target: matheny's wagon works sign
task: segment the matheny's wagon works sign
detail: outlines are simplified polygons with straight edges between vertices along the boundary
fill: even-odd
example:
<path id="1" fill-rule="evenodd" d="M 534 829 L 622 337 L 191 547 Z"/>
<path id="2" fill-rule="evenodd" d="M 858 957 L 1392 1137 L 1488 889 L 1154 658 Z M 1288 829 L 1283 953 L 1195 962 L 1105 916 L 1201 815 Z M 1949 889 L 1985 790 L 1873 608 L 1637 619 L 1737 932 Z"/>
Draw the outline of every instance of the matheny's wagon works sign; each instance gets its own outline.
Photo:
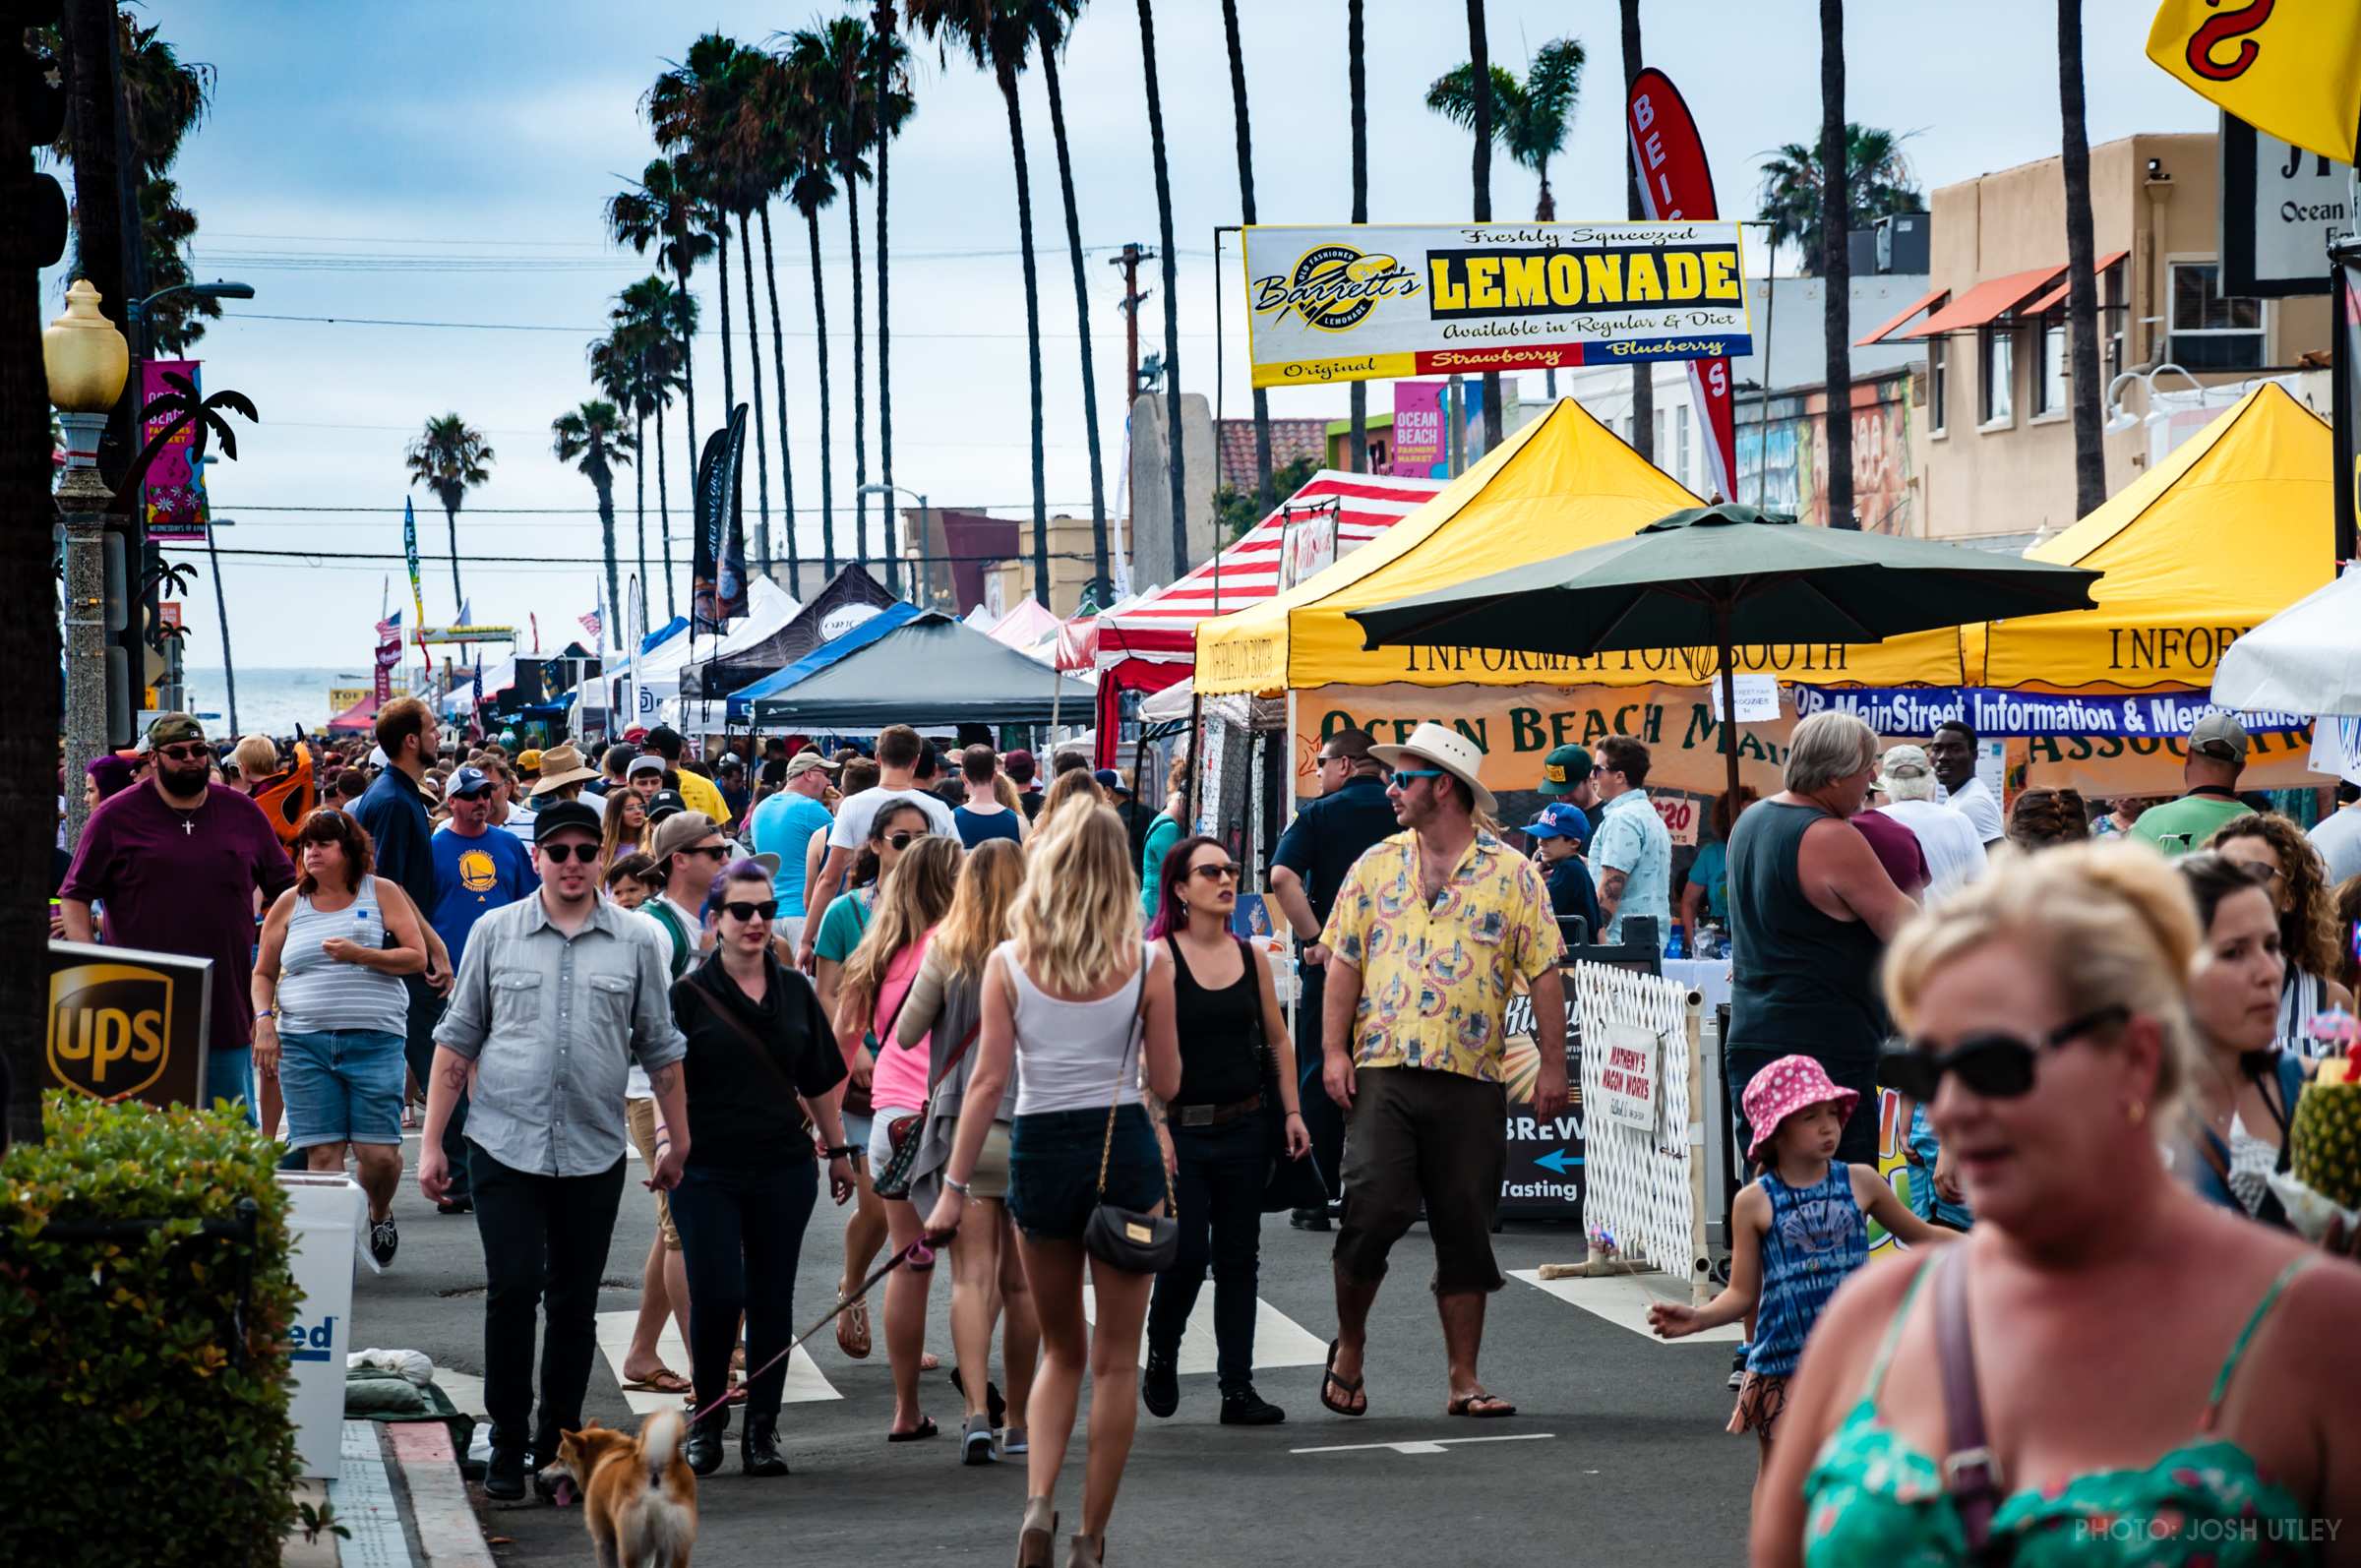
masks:
<path id="1" fill-rule="evenodd" d="M 1741 227 L 1730 221 L 1387 226 L 1248 226 L 1242 233 L 1253 383 L 1257 388 L 1438 374 L 1474 374 L 1666 359 L 1744 355 L 1753 349 L 1741 264 Z"/>

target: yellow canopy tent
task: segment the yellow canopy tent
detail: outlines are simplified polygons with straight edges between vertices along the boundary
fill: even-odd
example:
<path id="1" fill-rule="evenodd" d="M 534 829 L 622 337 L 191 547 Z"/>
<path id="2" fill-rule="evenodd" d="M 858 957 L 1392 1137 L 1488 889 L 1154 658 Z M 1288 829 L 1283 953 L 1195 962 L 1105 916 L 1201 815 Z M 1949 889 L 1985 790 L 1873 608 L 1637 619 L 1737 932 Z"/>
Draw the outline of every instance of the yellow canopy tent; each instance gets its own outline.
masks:
<path id="1" fill-rule="evenodd" d="M 2062 533 L 2028 552 L 2030 559 L 2099 569 L 2092 609 L 1993 623 L 1982 630 L 1984 686 L 2049 691 L 2209 689 L 2219 654 L 2238 636 L 2331 580 L 2333 573 L 2332 436 L 2329 425 L 2273 382 L 2253 390 L 2149 472 Z"/>
<path id="2" fill-rule="evenodd" d="M 1644 460 L 1572 398 L 1562 398 L 1417 511 L 1354 553 L 1289 590 L 1239 613 L 1199 623 L 1194 680 L 1199 693 L 1271 693 L 1341 685 L 1485 686 L 1701 686 L 1719 672 L 1710 647 L 1604 654 L 1587 660 L 1453 646 L 1362 649 L 1362 633 L 1346 612 L 1430 591 L 1626 536 L 1671 512 L 1700 505 L 1699 499 Z M 1948 630 L 1863 645 L 1748 646 L 1738 649 L 1738 668 L 1810 684 L 1957 685 L 1964 681 L 1960 635 Z"/>

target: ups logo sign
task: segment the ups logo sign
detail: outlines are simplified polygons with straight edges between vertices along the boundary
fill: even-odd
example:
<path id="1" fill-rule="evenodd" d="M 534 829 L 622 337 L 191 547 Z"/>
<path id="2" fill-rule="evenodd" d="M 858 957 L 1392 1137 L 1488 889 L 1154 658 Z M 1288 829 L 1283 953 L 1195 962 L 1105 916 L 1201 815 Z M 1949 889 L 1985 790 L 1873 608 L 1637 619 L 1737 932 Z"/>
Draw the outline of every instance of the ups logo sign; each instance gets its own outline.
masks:
<path id="1" fill-rule="evenodd" d="M 175 980 L 169 972 L 124 963 L 86 963 L 56 970 L 51 977 L 47 1055 L 52 1073 L 60 1083 L 99 1099 L 113 1101 L 134 1096 L 158 1081 L 169 1064 Z"/>

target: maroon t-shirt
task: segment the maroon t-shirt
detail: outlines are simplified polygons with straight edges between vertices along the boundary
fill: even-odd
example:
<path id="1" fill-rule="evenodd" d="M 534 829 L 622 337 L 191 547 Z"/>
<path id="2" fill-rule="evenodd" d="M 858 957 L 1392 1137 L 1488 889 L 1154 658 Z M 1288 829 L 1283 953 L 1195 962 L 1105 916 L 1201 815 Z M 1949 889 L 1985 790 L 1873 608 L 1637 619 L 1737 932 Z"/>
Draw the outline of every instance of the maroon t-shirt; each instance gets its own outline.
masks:
<path id="1" fill-rule="evenodd" d="M 1864 836 L 1896 886 L 1912 897 L 1919 896 L 1931 878 L 1923 849 L 1914 832 L 1907 825 L 1872 809 L 1857 814 L 1848 819 Z"/>
<path id="2" fill-rule="evenodd" d="M 212 959 L 211 1049 L 246 1050 L 252 1038 L 250 980 L 256 936 L 254 893 L 259 886 L 267 904 L 295 882 L 295 872 L 266 814 L 246 795 L 214 783 L 203 808 L 186 814 L 165 804 L 152 782 L 144 780 L 101 803 L 89 819 L 60 894 L 68 900 L 104 903 L 106 937 L 110 944 Z"/>

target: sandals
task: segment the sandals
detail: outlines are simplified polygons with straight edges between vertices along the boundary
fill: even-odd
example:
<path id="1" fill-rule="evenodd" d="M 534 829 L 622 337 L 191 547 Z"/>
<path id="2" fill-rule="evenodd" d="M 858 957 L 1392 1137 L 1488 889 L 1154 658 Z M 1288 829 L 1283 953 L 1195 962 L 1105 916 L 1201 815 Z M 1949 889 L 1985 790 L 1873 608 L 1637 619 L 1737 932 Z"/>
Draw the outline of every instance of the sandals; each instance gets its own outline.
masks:
<path id="1" fill-rule="evenodd" d="M 1446 1405 L 1446 1416 L 1480 1418 L 1495 1418 L 1512 1417 L 1517 1414 L 1516 1407 L 1496 1396 L 1483 1392 L 1453 1396 Z"/>
<path id="2" fill-rule="evenodd" d="M 922 1417 L 919 1425 L 908 1432 L 888 1432 L 886 1439 L 889 1443 L 899 1443 L 930 1439 L 939 1434 L 937 1424 L 931 1417 Z"/>
<path id="3" fill-rule="evenodd" d="M 873 1344 L 866 1299 L 854 1302 L 837 1317 L 836 1339 L 840 1349 L 849 1358 L 865 1359 L 872 1354 Z"/>
<path id="4" fill-rule="evenodd" d="M 1331 1341 L 1319 1395 L 1322 1406 L 1336 1414 L 1354 1418 L 1368 1413 L 1362 1378 L 1347 1378 L 1333 1371 L 1339 1346 L 1339 1341 Z M 1356 1407 L 1331 1397 L 1329 1390 L 1332 1385 L 1348 1397 L 1361 1395 L 1361 1403 Z"/>
<path id="5" fill-rule="evenodd" d="M 636 1379 L 627 1379 L 620 1384 L 622 1391 L 665 1394 L 686 1394 L 692 1392 L 690 1380 L 667 1366 L 659 1365 L 654 1371 Z"/>
<path id="6" fill-rule="evenodd" d="M 1047 1496 L 1028 1497 L 1020 1526 L 1020 1536 L 1016 1560 L 1018 1568 L 1053 1568 L 1054 1541 L 1059 1520 Z"/>

